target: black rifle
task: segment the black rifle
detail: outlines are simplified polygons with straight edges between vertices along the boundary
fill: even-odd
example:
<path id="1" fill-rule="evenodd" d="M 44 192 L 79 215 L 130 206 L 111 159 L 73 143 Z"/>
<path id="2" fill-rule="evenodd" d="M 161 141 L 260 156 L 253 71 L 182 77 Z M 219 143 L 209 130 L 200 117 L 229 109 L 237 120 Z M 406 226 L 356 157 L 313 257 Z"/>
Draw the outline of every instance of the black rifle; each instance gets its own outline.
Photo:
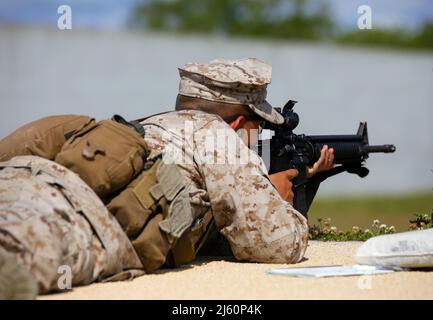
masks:
<path id="1" fill-rule="evenodd" d="M 367 122 L 361 122 L 357 133 L 353 135 L 319 135 L 307 136 L 302 134 L 298 135 L 292 132 L 299 123 L 299 116 L 292 109 L 297 102 L 289 99 L 282 111 L 279 107 L 275 109 L 281 113 L 285 121 L 280 125 L 266 123 L 264 129 L 273 130 L 274 134 L 270 140 L 259 140 L 258 151 L 265 162 L 269 164 L 268 170 L 270 174 L 287 170 L 291 168 L 296 168 L 299 172 L 297 177 L 293 179 L 294 207 L 307 218 L 307 213 L 321 183 L 327 178 L 346 171 L 363 178 L 368 175 L 369 171 L 364 165 L 370 153 L 393 153 L 396 149 L 394 145 L 369 145 L 367 127 Z M 320 157 L 321 148 L 325 145 L 334 149 L 334 163 L 340 165 L 325 172 L 319 172 L 309 179 L 307 175 L 307 166 L 314 164 Z M 266 155 L 263 150 L 271 150 Z"/>

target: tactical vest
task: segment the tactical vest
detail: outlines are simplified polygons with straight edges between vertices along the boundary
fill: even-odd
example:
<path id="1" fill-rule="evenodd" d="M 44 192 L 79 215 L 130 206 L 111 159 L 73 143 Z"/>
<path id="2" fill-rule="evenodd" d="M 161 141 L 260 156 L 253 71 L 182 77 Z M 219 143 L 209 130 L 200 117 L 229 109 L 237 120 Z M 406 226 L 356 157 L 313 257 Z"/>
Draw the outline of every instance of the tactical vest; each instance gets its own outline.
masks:
<path id="1" fill-rule="evenodd" d="M 211 211 L 196 220 L 191 207 L 187 181 L 178 167 L 173 164 L 166 164 L 160 159 L 148 160 L 149 150 L 143 138 L 143 127 L 135 122 L 128 122 L 116 114 L 111 120 L 104 120 L 87 126 L 75 132 L 65 144 L 54 160 L 75 172 L 108 204 L 107 208 L 116 218 L 131 241 L 146 271 L 154 271 L 163 265 L 176 266 L 192 261 L 206 237 L 205 233 L 212 221 Z"/>
<path id="2" fill-rule="evenodd" d="M 107 205 L 108 210 L 113 214 L 131 241 L 146 271 L 150 272 L 157 269 L 163 265 L 176 266 L 192 261 L 212 228 L 213 224 L 212 215 L 210 211 L 200 218 L 193 217 L 186 180 L 177 166 L 165 164 L 161 159 L 148 161 L 149 150 L 143 138 L 143 127 L 136 121 L 128 122 L 118 115 L 109 120 L 96 121 L 88 117 L 67 115 L 43 118 L 22 127 L 0 142 L 1 159 L 6 160 L 13 156 L 31 154 L 54 160 L 79 175 Z"/>

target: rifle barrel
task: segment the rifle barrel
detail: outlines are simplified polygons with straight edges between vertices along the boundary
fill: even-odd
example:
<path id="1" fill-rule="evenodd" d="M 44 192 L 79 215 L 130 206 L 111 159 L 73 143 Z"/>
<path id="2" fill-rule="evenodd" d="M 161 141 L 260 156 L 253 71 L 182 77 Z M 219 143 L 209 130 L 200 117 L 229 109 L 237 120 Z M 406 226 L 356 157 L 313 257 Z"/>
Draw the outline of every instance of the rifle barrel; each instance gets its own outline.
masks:
<path id="1" fill-rule="evenodd" d="M 385 144 L 387 145 L 372 145 L 366 146 L 367 152 L 370 153 L 391 153 L 395 152 L 396 148 L 394 145 L 390 144 Z"/>

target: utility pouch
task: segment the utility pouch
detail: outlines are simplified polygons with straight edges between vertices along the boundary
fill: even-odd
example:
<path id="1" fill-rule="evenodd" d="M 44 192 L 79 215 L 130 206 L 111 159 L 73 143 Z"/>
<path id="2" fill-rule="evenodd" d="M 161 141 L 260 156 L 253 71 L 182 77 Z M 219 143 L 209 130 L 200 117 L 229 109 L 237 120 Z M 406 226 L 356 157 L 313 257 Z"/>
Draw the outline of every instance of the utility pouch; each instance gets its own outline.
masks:
<path id="1" fill-rule="evenodd" d="M 134 247 L 147 273 L 155 270 L 171 260 L 171 253 L 186 233 L 190 231 L 194 220 L 185 178 L 176 165 L 163 163 L 160 158 L 151 164 L 147 163 L 149 168 L 142 173 L 124 190 L 109 203 L 107 209 L 116 217 L 120 224 L 132 241 Z M 190 246 L 188 252 L 181 256 L 189 258 L 174 259 L 175 266 L 195 259 L 195 252 Z"/>
<path id="2" fill-rule="evenodd" d="M 197 253 L 201 248 L 204 243 L 208 237 L 210 232 L 212 229 L 214 222 L 212 218 L 212 212 L 209 210 L 202 218 L 195 221 L 192 227 L 187 230 L 179 239 L 176 243 L 172 250 L 172 257 L 174 265 L 177 266 L 190 262 L 195 259 Z"/>
<path id="3" fill-rule="evenodd" d="M 46 159 L 53 160 L 61 149 L 66 140 L 75 132 L 95 123 L 95 120 L 87 116 L 79 115 L 62 115 L 58 116 L 53 116 L 45 117 L 27 124 L 19 128 L 9 135 L 0 141 L 0 161 L 6 161 L 16 156 L 27 155 L 32 155 L 39 156 Z"/>
<path id="4" fill-rule="evenodd" d="M 78 174 L 101 198 L 106 197 L 123 188 L 135 177 L 142 171 L 148 153 L 148 149 L 142 137 L 136 131 L 125 125 L 111 120 L 104 120 L 87 126 L 76 132 L 72 136 L 63 146 L 61 150 L 56 156 L 55 161 Z"/>

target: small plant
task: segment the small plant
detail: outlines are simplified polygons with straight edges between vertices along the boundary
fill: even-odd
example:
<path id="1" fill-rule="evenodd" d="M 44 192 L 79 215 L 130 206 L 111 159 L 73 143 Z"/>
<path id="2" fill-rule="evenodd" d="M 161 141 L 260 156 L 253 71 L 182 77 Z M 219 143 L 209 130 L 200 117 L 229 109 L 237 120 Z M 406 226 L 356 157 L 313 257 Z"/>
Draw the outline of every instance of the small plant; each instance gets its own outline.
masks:
<path id="1" fill-rule="evenodd" d="M 309 240 L 332 241 L 364 241 L 375 236 L 395 233 L 397 229 L 393 226 L 388 226 L 382 223 L 376 218 L 372 223 L 372 229 L 363 229 L 357 226 L 353 226 L 351 230 L 347 231 L 338 230 L 336 226 L 332 226 L 330 218 L 319 218 L 315 224 L 309 228 Z M 425 230 L 423 229 L 433 228 L 433 207 L 430 216 L 427 214 L 416 214 L 414 219 L 409 220 L 410 225 L 408 230 Z"/>
<path id="2" fill-rule="evenodd" d="M 379 220 L 375 219 L 372 224 L 372 229 L 363 229 L 357 226 L 353 226 L 351 230 L 347 231 L 338 230 L 337 227 L 331 225 L 331 218 L 319 218 L 317 220 L 318 224 L 311 226 L 309 230 L 309 240 L 334 241 L 364 241 L 374 236 L 395 233 L 396 231 L 395 227 L 393 226 L 388 227 L 386 224 L 381 224 Z"/>
<path id="3" fill-rule="evenodd" d="M 420 214 L 418 213 L 414 214 L 415 218 L 409 221 L 410 225 L 409 229 L 412 230 L 422 230 L 430 228 L 433 228 L 433 207 L 431 213 L 430 217 L 426 214 Z"/>

